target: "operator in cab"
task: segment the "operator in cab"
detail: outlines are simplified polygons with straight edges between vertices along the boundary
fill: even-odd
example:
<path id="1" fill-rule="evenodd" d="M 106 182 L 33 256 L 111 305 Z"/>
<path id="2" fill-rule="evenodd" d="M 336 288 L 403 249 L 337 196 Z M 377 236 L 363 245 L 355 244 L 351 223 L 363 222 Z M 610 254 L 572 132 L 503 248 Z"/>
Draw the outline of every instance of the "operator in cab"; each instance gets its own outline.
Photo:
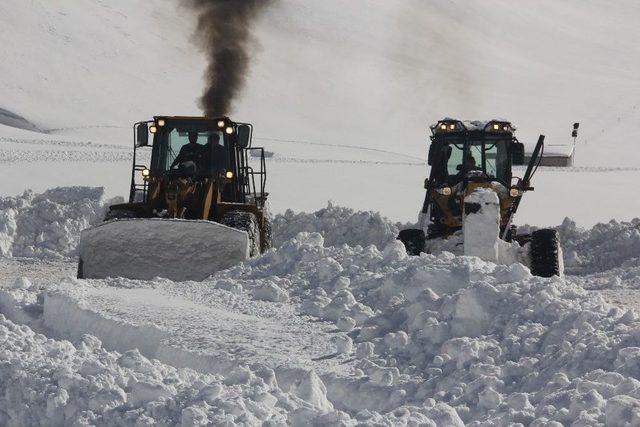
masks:
<path id="1" fill-rule="evenodd" d="M 219 133 L 212 133 L 208 138 L 208 142 L 205 148 L 207 164 L 207 170 L 208 170 L 214 173 L 220 173 L 228 169 L 228 154 L 226 149 L 221 143 L 221 139 Z"/>
<path id="2" fill-rule="evenodd" d="M 170 169 L 173 169 L 177 166 L 184 166 L 188 168 L 190 167 L 194 168 L 194 172 L 200 171 L 202 167 L 205 154 L 205 149 L 202 145 L 198 144 L 198 132 L 189 132 L 188 137 L 189 143 L 184 145 L 172 163 Z"/>

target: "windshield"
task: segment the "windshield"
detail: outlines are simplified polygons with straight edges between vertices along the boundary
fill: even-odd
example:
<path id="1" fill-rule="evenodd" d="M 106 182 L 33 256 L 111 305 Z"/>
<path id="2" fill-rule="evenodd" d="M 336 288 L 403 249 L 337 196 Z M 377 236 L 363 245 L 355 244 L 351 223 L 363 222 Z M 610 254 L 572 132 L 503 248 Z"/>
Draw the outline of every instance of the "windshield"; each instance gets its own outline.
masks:
<path id="1" fill-rule="evenodd" d="M 154 165 L 156 171 L 181 173 L 191 175 L 208 175 L 221 173 L 228 169 L 229 161 L 229 154 L 223 133 L 217 130 L 183 130 L 167 128 L 161 134 L 157 134 L 153 149 L 157 149 Z"/>
<path id="2" fill-rule="evenodd" d="M 508 142 L 504 140 L 500 141 L 483 141 L 471 141 L 461 144 L 447 144 L 443 147 L 445 155 L 447 180 L 449 182 L 457 182 L 469 174 L 475 171 L 496 179 L 502 182 L 508 182 L 510 179 L 509 173 Z"/>

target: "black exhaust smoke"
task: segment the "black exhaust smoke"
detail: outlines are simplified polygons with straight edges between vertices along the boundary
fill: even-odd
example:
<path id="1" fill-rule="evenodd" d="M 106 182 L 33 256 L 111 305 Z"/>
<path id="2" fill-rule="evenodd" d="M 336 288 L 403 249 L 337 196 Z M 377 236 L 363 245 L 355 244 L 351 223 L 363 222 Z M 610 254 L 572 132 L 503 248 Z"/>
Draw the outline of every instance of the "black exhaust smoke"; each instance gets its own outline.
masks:
<path id="1" fill-rule="evenodd" d="M 232 103 L 243 87 L 249 70 L 250 57 L 248 51 L 251 38 L 251 26 L 254 20 L 273 0 L 180 0 L 197 14 L 197 26 L 195 36 L 195 40 L 200 48 L 204 51 L 208 59 L 208 66 L 205 76 L 206 86 L 200 104 L 206 116 L 213 117 L 227 115 L 230 111 Z"/>

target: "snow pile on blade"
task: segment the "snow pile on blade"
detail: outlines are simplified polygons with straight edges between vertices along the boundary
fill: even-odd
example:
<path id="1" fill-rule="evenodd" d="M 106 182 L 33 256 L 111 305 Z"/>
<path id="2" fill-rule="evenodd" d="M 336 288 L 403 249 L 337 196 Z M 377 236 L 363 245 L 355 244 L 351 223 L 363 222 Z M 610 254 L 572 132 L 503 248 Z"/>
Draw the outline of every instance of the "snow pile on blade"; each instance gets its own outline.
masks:
<path id="1" fill-rule="evenodd" d="M 30 190 L 18 197 L 0 197 L 0 256 L 51 258 L 61 258 L 75 255 L 81 231 L 91 225 L 102 221 L 106 207 L 114 201 L 105 201 L 103 188 L 76 187 L 61 187 L 48 190 L 41 194 L 35 195 Z"/>
<path id="2" fill-rule="evenodd" d="M 321 234 L 328 246 L 338 246 L 344 244 L 351 246 L 362 246 L 375 245 L 381 248 L 397 237 L 399 230 L 398 224 L 393 223 L 376 212 L 355 211 L 349 208 L 335 206 L 329 203 L 327 207 L 312 213 L 294 213 L 291 209 L 282 214 L 276 215 L 273 221 L 273 246 L 278 247 L 301 232 L 316 232 Z"/>
<path id="3" fill-rule="evenodd" d="M 110 221 L 82 231 L 79 253 L 81 264 L 79 274 L 84 278 L 126 277 L 133 279 L 151 279 L 155 277 L 163 277 L 178 281 L 191 280 L 203 280 L 217 271 L 231 267 L 249 258 L 248 233 L 210 221 L 194 221 L 163 219 L 128 219 Z"/>

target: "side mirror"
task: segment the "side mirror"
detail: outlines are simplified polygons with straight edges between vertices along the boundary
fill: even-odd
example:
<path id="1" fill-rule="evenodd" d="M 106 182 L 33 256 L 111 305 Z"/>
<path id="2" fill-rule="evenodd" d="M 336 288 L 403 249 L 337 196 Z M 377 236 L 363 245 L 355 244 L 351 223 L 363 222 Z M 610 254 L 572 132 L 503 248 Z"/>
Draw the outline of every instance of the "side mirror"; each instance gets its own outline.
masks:
<path id="1" fill-rule="evenodd" d="M 136 146 L 139 147 L 148 146 L 149 139 L 148 124 L 146 123 L 142 123 L 137 126 L 136 131 Z"/>
<path id="2" fill-rule="evenodd" d="M 516 142 L 512 144 L 512 164 L 515 166 L 521 166 L 525 164 L 525 148 L 523 143 Z"/>
<path id="3" fill-rule="evenodd" d="M 251 126 L 247 125 L 239 125 L 237 129 L 238 139 L 238 146 L 241 150 L 250 147 L 251 143 L 251 139 L 252 131 Z"/>

